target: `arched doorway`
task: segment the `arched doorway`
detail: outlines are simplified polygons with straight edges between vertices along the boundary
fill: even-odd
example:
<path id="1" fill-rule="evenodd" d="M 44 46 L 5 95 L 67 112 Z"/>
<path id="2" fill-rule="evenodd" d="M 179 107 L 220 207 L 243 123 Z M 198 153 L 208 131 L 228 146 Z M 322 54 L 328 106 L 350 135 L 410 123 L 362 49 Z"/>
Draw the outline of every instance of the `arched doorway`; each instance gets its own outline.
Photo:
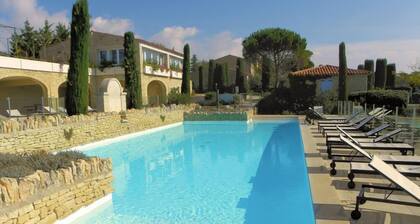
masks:
<path id="1" fill-rule="evenodd" d="M 123 89 L 119 81 L 115 78 L 107 78 L 102 81 L 98 92 L 97 101 L 98 99 L 97 107 L 98 111 L 105 112 L 117 112 L 124 111 L 126 108 L 126 93 L 123 92 Z"/>
<path id="2" fill-rule="evenodd" d="M 164 84 L 160 81 L 154 80 L 148 84 L 147 89 L 148 104 L 152 106 L 155 106 L 166 103 L 166 88 Z"/>
<path id="3" fill-rule="evenodd" d="M 63 108 L 65 108 L 65 100 L 67 88 L 67 82 L 65 82 L 61 84 L 58 89 L 58 105 L 60 109 Z"/>
<path id="4" fill-rule="evenodd" d="M 21 77 L 17 76 L 15 77 L 9 77 L 0 79 L 0 114 L 7 115 L 6 109 L 7 111 L 10 107 L 11 110 L 18 110 L 21 114 L 28 115 L 36 112 L 40 110 L 42 105 L 48 105 L 48 96 L 47 89 L 44 84 L 34 79 L 26 77 Z"/>

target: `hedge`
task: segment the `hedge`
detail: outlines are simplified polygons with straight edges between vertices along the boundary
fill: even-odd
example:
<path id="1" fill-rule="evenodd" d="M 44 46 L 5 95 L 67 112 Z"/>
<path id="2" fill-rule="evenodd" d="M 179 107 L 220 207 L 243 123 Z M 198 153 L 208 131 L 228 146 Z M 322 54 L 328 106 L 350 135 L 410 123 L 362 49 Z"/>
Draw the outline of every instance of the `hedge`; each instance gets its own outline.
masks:
<path id="1" fill-rule="evenodd" d="M 351 101 L 358 102 L 362 104 L 366 104 L 371 105 L 375 104 L 377 106 L 384 106 L 390 109 L 397 107 L 397 106 L 401 108 L 406 107 L 408 95 L 408 92 L 403 90 L 370 90 L 368 91 L 358 92 L 354 92 L 349 95 L 348 99 Z"/>

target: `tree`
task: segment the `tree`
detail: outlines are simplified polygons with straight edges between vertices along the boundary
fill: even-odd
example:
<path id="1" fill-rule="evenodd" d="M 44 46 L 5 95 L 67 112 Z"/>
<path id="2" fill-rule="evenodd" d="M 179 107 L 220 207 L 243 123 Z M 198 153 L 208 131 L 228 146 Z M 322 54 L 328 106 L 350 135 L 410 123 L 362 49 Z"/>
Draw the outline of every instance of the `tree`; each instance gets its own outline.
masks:
<path id="1" fill-rule="evenodd" d="M 243 46 L 243 54 L 247 60 L 254 62 L 261 61 L 264 56 L 269 58 L 274 64 L 276 87 L 278 87 L 281 81 L 281 78 L 285 79 L 285 75 L 289 73 L 294 68 L 296 68 L 298 63 L 305 65 L 311 63 L 302 63 L 302 59 L 304 61 L 310 60 L 311 52 L 306 49 L 307 44 L 305 39 L 295 32 L 286 29 L 276 28 L 266 28 L 253 33 L 244 40 L 242 44 Z"/>
<path id="2" fill-rule="evenodd" d="M 224 83 L 224 79 L 223 77 L 225 73 L 224 68 L 224 66 L 220 64 L 216 64 L 214 72 L 214 82 L 215 88 L 217 85 L 217 89 L 218 89 L 222 92 L 224 92 L 225 87 Z"/>
<path id="3" fill-rule="evenodd" d="M 214 79 L 215 65 L 214 60 L 210 59 L 209 61 L 208 72 L 208 91 L 214 91 L 215 89 L 214 83 Z"/>
<path id="4" fill-rule="evenodd" d="M 386 83 L 386 88 L 391 89 L 395 87 L 395 81 L 396 69 L 396 65 L 394 64 L 388 64 L 386 68 L 387 69 L 386 74 L 387 74 Z"/>
<path id="5" fill-rule="evenodd" d="M 65 24 L 61 23 L 58 23 L 58 24 L 55 28 L 53 43 L 61 42 L 68 39 L 70 36 L 70 32 L 68 28 Z"/>
<path id="6" fill-rule="evenodd" d="M 221 86 L 222 87 L 224 92 L 229 91 L 228 89 L 229 85 L 229 67 L 227 63 L 224 63 L 223 66 L 223 74 L 222 79 L 223 87 Z"/>
<path id="7" fill-rule="evenodd" d="M 30 23 L 27 19 L 24 23 L 24 25 L 23 29 L 21 29 L 22 42 L 22 46 L 25 53 L 25 57 L 30 57 L 34 58 L 38 57 L 39 49 L 40 49 L 39 40 L 39 36 L 37 31 L 35 31 L 33 25 L 32 27 Z"/>
<path id="8" fill-rule="evenodd" d="M 267 57 L 264 56 L 262 62 L 261 86 L 263 91 L 265 92 L 269 90 L 270 86 L 270 82 L 271 66 L 271 60 Z"/>
<path id="9" fill-rule="evenodd" d="M 126 32 L 124 35 L 124 59 L 125 81 L 125 86 L 127 94 L 127 108 L 130 109 L 137 108 L 141 108 L 142 104 L 141 85 L 140 77 L 139 72 L 139 60 L 138 43 L 136 43 L 135 38 L 133 32 Z"/>
<path id="10" fill-rule="evenodd" d="M 87 0 L 77 0 L 73 7 L 72 11 L 71 34 L 71 39 L 70 64 L 68 72 L 68 81 L 66 95 L 66 107 L 68 115 L 86 114 L 88 106 L 88 80 L 89 58 L 90 27 L 90 18 L 88 10 L 88 4 Z"/>
<path id="11" fill-rule="evenodd" d="M 26 52 L 24 44 L 24 41 L 21 35 L 16 32 L 14 32 L 11 37 L 10 46 L 10 51 L 12 56 L 15 57 L 24 57 L 26 56 Z"/>
<path id="12" fill-rule="evenodd" d="M 191 94 L 190 89 L 191 91 L 190 84 L 190 73 L 191 69 L 190 64 L 190 48 L 188 44 L 187 43 L 184 47 L 183 69 L 183 74 L 181 88 L 181 93 L 190 95 Z"/>
<path id="13" fill-rule="evenodd" d="M 203 83 L 203 66 L 199 66 L 198 70 L 199 78 L 199 86 L 198 88 L 200 93 L 204 92 Z"/>
<path id="14" fill-rule="evenodd" d="M 359 70 L 364 70 L 364 65 L 363 64 L 359 64 L 357 68 Z"/>
<path id="15" fill-rule="evenodd" d="M 364 62 L 364 69 L 368 71 L 369 71 L 367 86 L 367 88 L 368 90 L 373 88 L 374 86 L 374 60 L 368 59 L 367 58 Z"/>
<path id="16" fill-rule="evenodd" d="M 53 33 L 51 29 L 52 25 L 46 20 L 44 21 L 44 25 L 43 27 L 39 29 L 39 44 L 44 51 L 44 56 L 46 53 L 46 47 L 52 44 L 53 42 Z"/>
<path id="17" fill-rule="evenodd" d="M 239 91 L 240 93 L 244 93 L 247 92 L 246 80 L 245 75 L 243 71 L 242 64 L 243 66 L 242 60 L 241 58 L 237 58 L 236 67 L 236 79 L 235 83 L 237 87 L 238 85 Z"/>
<path id="18" fill-rule="evenodd" d="M 193 82 L 193 89 L 194 89 L 198 88 L 199 84 L 200 83 L 195 83 L 198 82 L 198 78 L 197 80 L 199 74 L 198 73 L 198 59 L 196 55 L 194 53 L 193 56 L 191 58 L 191 62 L 190 67 L 191 65 L 191 71 L 190 75 L 191 79 Z"/>
<path id="19" fill-rule="evenodd" d="M 342 101 L 346 101 L 347 99 L 346 81 L 347 75 L 347 65 L 346 58 L 345 43 L 343 42 L 341 42 L 339 46 L 339 72 L 338 91 L 338 100 Z"/>
<path id="20" fill-rule="evenodd" d="M 375 81 L 375 88 L 376 88 L 385 89 L 386 79 L 387 74 L 386 73 L 387 59 L 383 58 L 381 59 L 377 59 L 376 62 Z"/>

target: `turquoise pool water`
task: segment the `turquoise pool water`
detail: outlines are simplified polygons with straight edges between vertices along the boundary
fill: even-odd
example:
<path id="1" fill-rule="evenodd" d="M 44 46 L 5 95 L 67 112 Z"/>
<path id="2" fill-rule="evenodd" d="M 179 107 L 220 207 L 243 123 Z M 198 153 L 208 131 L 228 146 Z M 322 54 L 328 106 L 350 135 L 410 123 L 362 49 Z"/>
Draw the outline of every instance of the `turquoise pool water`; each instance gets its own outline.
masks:
<path id="1" fill-rule="evenodd" d="M 201 122 L 189 123 L 89 150 L 88 154 L 103 157 L 111 157 L 113 161 L 114 190 L 112 201 L 74 223 L 225 223 L 256 223 L 260 224 L 281 223 L 315 223 L 309 183 L 306 168 L 302 143 L 298 121 L 293 120 L 274 122 Z"/>

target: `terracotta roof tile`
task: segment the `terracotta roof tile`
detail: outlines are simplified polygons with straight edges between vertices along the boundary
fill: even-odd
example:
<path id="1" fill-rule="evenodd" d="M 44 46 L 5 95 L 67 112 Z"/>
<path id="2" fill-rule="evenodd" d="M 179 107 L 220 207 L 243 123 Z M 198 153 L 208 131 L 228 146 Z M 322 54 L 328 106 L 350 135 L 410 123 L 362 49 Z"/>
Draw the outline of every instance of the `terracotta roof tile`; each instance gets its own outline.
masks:
<path id="1" fill-rule="evenodd" d="M 300 77 L 313 77 L 318 78 L 334 76 L 338 76 L 339 72 L 339 68 L 338 66 L 326 65 L 322 65 L 320 66 L 297 71 L 290 74 L 291 76 Z M 368 75 L 370 72 L 366 70 L 351 69 L 347 69 L 347 75 Z"/>

